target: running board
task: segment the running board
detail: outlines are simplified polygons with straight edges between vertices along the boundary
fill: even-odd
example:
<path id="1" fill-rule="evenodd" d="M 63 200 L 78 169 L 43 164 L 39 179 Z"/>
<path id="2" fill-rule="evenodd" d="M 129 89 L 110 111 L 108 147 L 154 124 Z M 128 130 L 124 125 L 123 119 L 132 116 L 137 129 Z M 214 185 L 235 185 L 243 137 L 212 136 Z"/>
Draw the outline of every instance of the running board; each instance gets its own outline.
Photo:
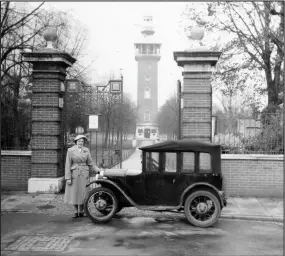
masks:
<path id="1" fill-rule="evenodd" d="M 136 209 L 137 208 L 140 210 L 158 211 L 162 211 L 177 210 L 182 208 L 179 206 L 148 206 L 140 205 L 136 205 Z"/>

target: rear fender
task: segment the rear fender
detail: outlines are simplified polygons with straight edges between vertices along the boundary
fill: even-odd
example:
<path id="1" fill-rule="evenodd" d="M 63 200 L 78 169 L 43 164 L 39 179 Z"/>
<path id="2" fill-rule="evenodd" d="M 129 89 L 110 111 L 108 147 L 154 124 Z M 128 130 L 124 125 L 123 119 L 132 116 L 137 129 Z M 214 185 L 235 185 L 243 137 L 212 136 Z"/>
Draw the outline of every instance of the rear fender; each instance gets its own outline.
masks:
<path id="1" fill-rule="evenodd" d="M 194 190 L 199 188 L 204 189 L 208 189 L 214 192 L 214 193 L 218 198 L 220 202 L 222 209 L 225 205 L 224 206 L 224 201 L 218 189 L 212 185 L 207 183 L 202 183 L 202 182 L 200 183 L 196 183 L 186 188 L 182 194 L 180 198 L 180 203 L 181 207 L 183 205 L 187 195 L 192 191 L 190 190 Z"/>
<path id="2" fill-rule="evenodd" d="M 92 184 L 97 183 L 95 184 L 99 184 L 103 187 L 106 187 L 112 189 L 116 191 L 122 195 L 123 195 L 126 200 L 132 205 L 136 207 L 138 206 L 124 191 L 124 190 L 120 188 L 117 184 L 112 181 L 105 179 L 98 179 L 95 181 L 93 181 L 86 185 L 86 187 L 88 187 Z"/>

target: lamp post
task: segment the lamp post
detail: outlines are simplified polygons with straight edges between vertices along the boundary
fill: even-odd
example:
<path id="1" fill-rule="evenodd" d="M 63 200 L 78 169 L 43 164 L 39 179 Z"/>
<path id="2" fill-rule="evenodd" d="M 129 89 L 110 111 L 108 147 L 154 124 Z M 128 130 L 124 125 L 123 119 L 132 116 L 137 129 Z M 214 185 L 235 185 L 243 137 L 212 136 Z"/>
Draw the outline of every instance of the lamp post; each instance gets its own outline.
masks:
<path id="1" fill-rule="evenodd" d="M 122 125 L 123 127 L 122 120 L 122 116 L 123 98 L 123 76 L 121 73 L 121 80 L 111 80 L 109 81 L 110 85 L 110 93 L 112 94 L 116 94 L 120 95 L 120 102 L 121 106 L 120 119 L 121 120 L 120 127 L 120 131 L 121 135 L 120 140 L 120 168 L 122 168 L 122 160 L 123 142 L 123 134 Z"/>
<path id="2" fill-rule="evenodd" d="M 123 118 L 122 114 L 123 102 L 123 76 L 121 73 L 121 128 L 120 126 L 121 133 L 120 148 L 121 148 L 120 153 L 120 158 L 121 160 L 120 165 L 120 169 L 122 169 L 122 165 L 123 157 L 122 159 L 123 153 L 123 124 L 122 120 Z"/>
<path id="3" fill-rule="evenodd" d="M 178 109 L 178 134 L 177 139 L 180 140 L 181 140 L 181 82 L 179 79 L 177 82 L 177 93 Z"/>

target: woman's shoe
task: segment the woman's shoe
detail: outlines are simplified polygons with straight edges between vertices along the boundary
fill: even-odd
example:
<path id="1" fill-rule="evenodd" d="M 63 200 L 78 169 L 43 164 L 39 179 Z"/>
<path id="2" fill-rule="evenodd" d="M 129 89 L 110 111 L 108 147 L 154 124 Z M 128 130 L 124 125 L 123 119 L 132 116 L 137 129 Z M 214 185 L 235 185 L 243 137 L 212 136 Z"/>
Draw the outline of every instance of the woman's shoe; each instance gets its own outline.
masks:
<path id="1" fill-rule="evenodd" d="M 74 213 L 72 218 L 78 218 L 79 216 L 79 214 L 78 213 Z"/>
<path id="2" fill-rule="evenodd" d="M 78 215 L 78 217 L 85 217 L 85 216 L 84 212 L 80 212 Z"/>

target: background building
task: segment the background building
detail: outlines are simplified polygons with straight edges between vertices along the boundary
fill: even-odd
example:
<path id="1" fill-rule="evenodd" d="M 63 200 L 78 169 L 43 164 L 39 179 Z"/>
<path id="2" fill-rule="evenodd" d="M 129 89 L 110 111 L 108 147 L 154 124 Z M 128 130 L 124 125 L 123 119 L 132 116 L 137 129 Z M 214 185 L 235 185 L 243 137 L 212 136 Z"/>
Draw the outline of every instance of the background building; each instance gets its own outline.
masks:
<path id="1" fill-rule="evenodd" d="M 135 45 L 135 58 L 138 63 L 138 73 L 137 96 L 137 100 L 138 122 L 136 128 L 136 135 L 137 139 L 157 139 L 158 135 L 158 126 L 156 122 L 156 118 L 158 110 L 158 62 L 160 59 L 160 50 L 161 44 L 155 37 L 155 31 L 152 16 L 144 16 L 143 20 L 143 24 L 141 26 L 141 32 L 140 37 Z"/>

